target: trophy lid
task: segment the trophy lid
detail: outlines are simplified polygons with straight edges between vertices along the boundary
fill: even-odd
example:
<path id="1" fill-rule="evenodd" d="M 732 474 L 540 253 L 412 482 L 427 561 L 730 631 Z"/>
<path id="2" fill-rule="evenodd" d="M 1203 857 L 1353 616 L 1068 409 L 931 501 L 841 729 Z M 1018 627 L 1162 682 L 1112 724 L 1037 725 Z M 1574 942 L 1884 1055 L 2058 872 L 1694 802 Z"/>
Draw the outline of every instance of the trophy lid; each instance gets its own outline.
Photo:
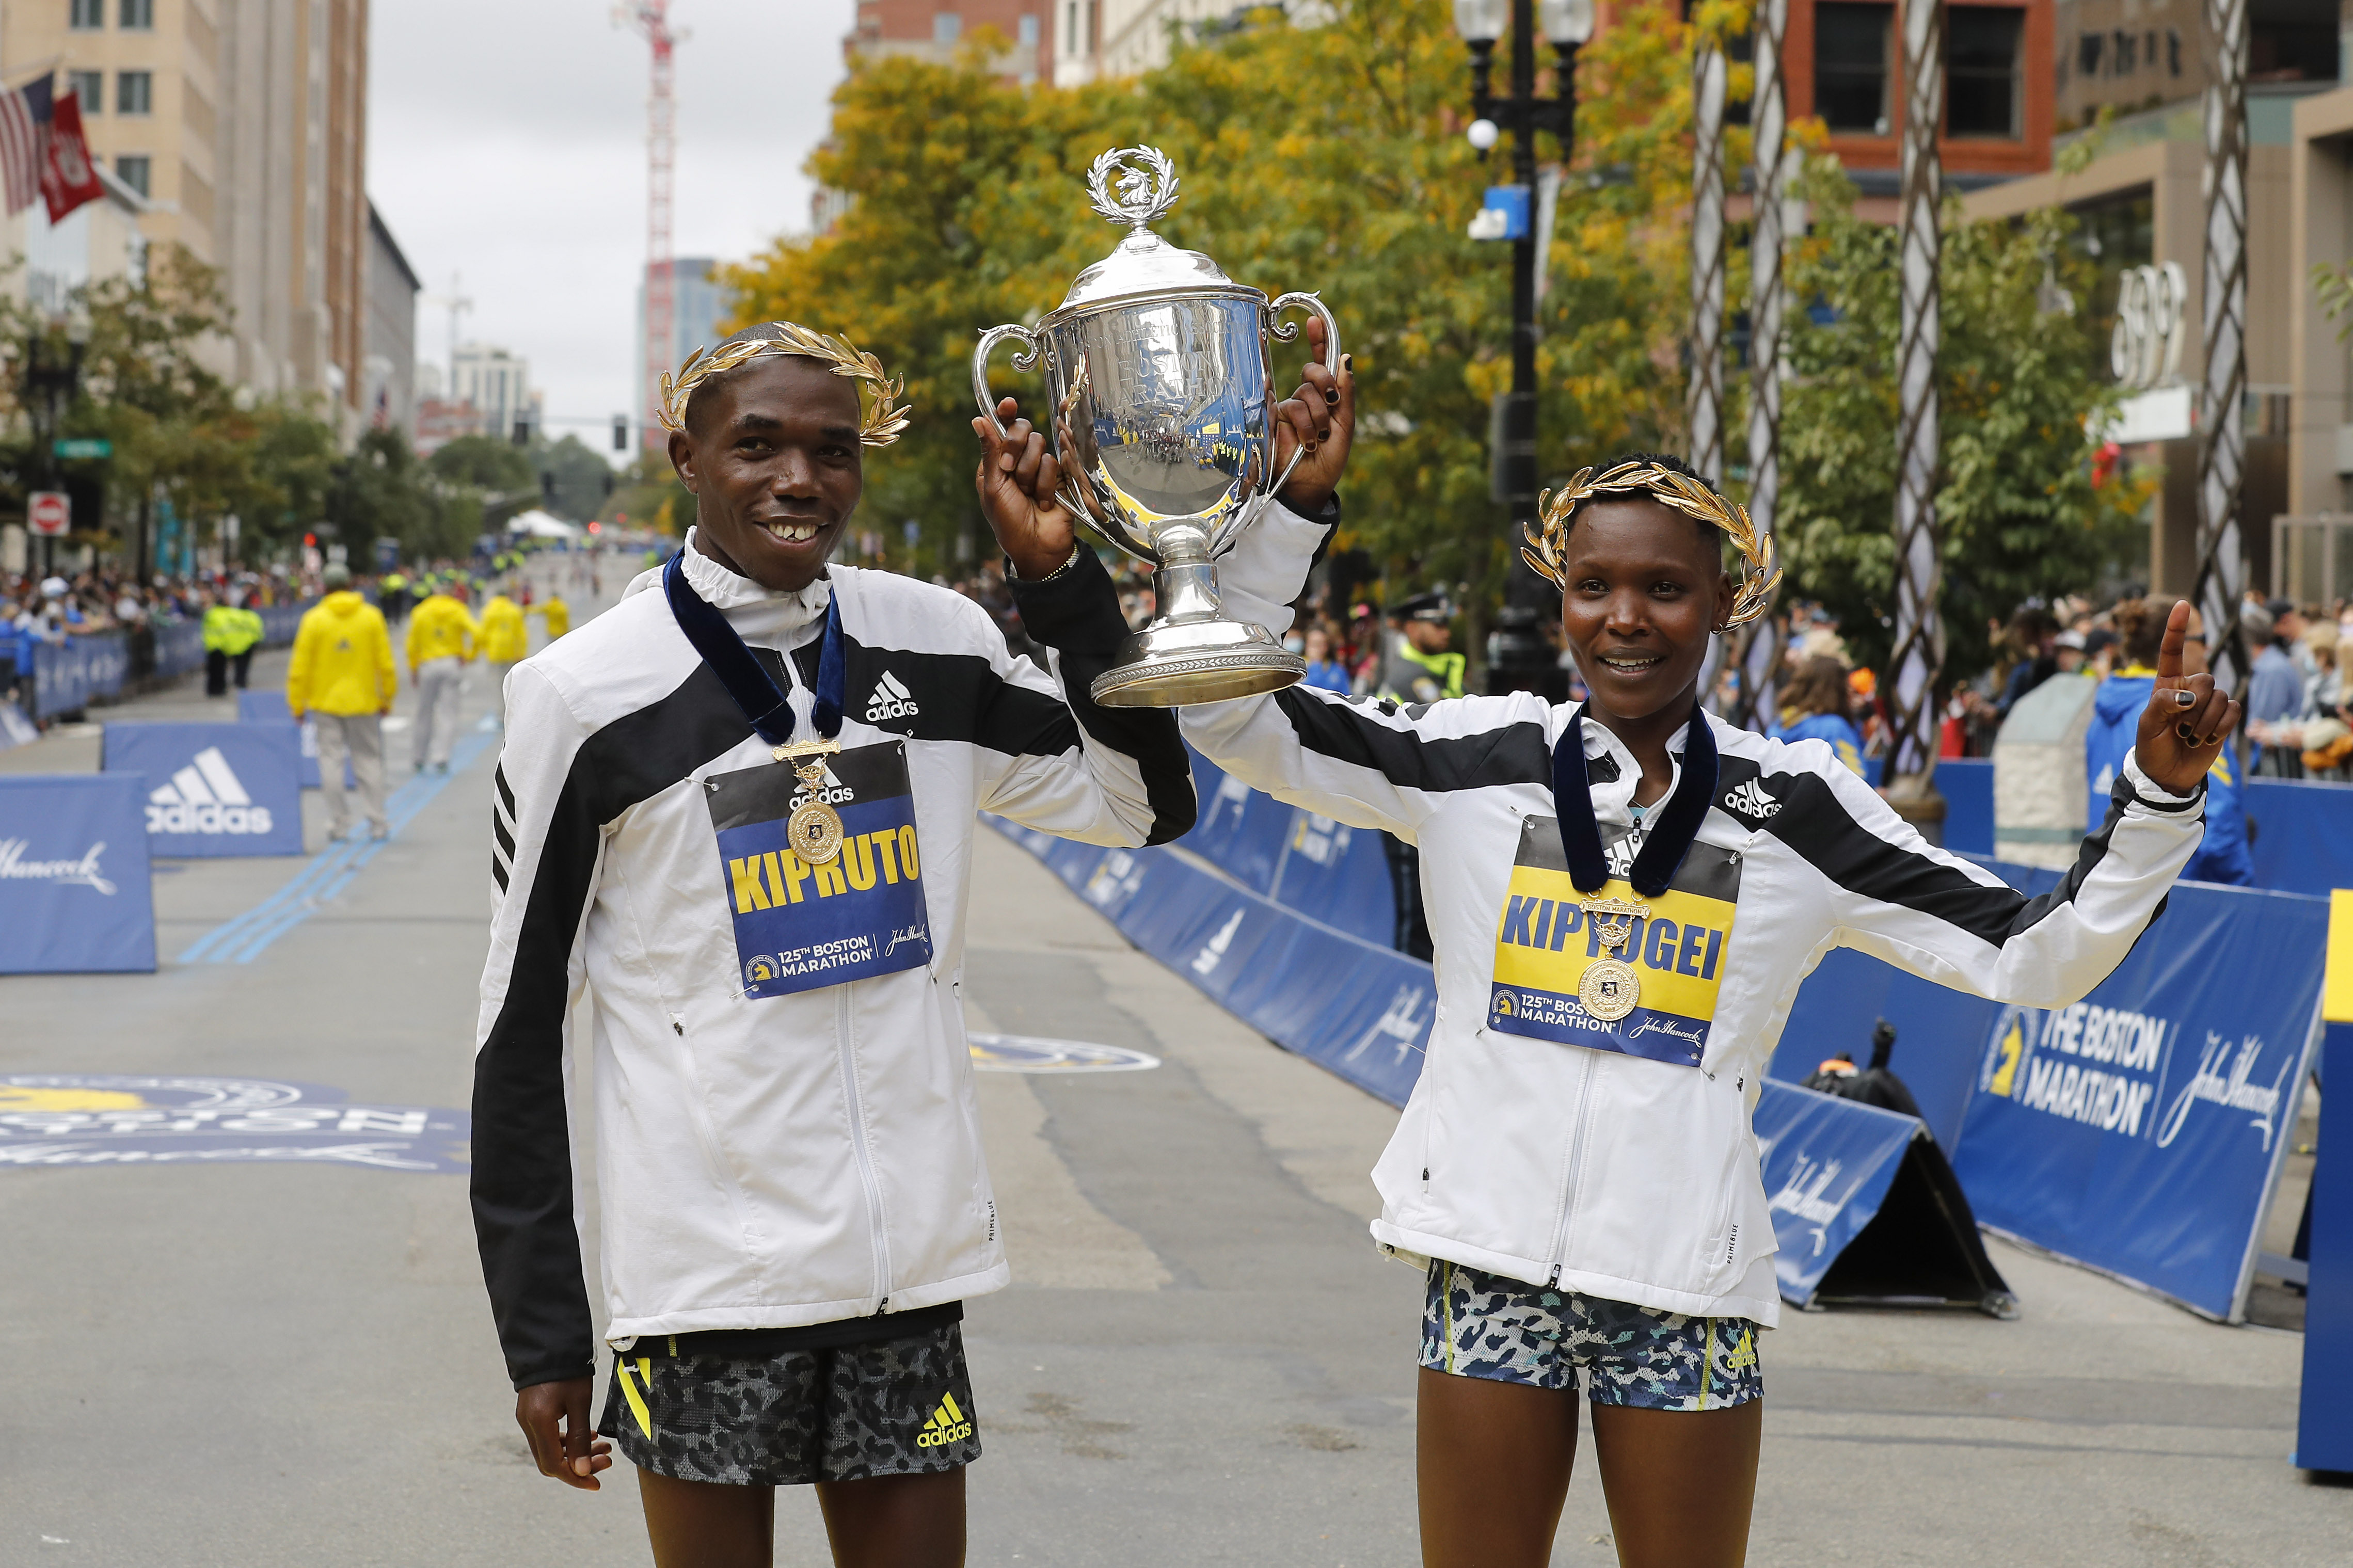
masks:
<path id="1" fill-rule="evenodd" d="M 1057 312 L 1113 300 L 1167 291 L 1236 288 L 1229 278 L 1205 254 L 1174 247 L 1145 226 L 1174 206 L 1179 184 L 1167 154 L 1155 148 L 1141 146 L 1108 151 L 1094 162 L 1087 176 L 1092 208 L 1111 221 L 1130 226 L 1131 233 L 1107 257 L 1080 272 Z"/>

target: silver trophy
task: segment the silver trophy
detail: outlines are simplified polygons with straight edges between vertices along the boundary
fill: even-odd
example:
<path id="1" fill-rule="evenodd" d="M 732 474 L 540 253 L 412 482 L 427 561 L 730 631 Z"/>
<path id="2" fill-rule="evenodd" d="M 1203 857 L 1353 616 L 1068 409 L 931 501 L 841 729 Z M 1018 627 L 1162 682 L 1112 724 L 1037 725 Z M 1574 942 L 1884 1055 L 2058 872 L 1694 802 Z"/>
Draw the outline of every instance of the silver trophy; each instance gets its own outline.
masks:
<path id="1" fill-rule="evenodd" d="M 1261 627 L 1226 617 L 1219 609 L 1213 561 L 1229 550 L 1304 452 L 1276 474 L 1271 342 L 1295 341 L 1300 328 L 1275 322 L 1286 309 L 1313 310 L 1324 322 L 1324 364 L 1336 370 L 1341 353 L 1335 319 L 1313 293 L 1287 293 L 1271 301 L 1260 290 L 1233 283 L 1207 255 L 1173 247 L 1146 226 L 1174 205 L 1179 182 L 1160 150 L 1139 146 L 1104 153 L 1087 174 L 1092 209 L 1132 231 L 1107 258 L 1081 272 L 1061 305 L 1031 326 L 1000 325 L 983 333 L 972 358 L 973 388 L 981 411 L 1000 432 L 987 375 L 990 353 L 1007 339 L 1021 345 L 1011 363 L 1025 371 L 1043 361 L 1054 448 L 1063 474 L 1060 500 L 1124 549 L 1154 565 L 1158 617 L 1123 643 L 1118 662 L 1092 683 L 1091 697 L 1103 707 L 1163 707 L 1222 700 L 1280 689 L 1300 680 L 1305 666 Z"/>

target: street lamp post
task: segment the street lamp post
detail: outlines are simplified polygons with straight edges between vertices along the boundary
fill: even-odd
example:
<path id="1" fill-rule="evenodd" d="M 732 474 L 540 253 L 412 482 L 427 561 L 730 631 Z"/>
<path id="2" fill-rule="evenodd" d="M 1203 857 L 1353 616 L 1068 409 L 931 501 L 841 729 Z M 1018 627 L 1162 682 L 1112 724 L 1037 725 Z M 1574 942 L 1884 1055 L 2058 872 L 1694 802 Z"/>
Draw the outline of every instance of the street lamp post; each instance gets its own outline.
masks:
<path id="1" fill-rule="evenodd" d="M 1473 121 L 1468 138 L 1483 157 L 1506 130 L 1512 134 L 1513 180 L 1527 202 L 1526 231 L 1513 239 L 1513 384 L 1498 412 L 1496 468 L 1511 518 L 1506 603 L 1497 620 L 1489 665 L 1490 690 L 1545 689 L 1554 679 L 1556 666 L 1540 627 L 1557 603 L 1517 549 L 1526 527 L 1535 521 L 1537 489 L 1536 277 L 1538 236 L 1534 219 L 1537 132 L 1548 132 L 1558 140 L 1564 165 L 1573 153 L 1576 58 L 1594 29 L 1593 0 L 1455 0 L 1453 18 L 1472 57 Z M 1538 26 L 1556 53 L 1556 96 L 1539 99 L 1535 89 Z M 1490 89 L 1496 47 L 1508 27 L 1511 42 L 1509 93 L 1498 99 Z"/>

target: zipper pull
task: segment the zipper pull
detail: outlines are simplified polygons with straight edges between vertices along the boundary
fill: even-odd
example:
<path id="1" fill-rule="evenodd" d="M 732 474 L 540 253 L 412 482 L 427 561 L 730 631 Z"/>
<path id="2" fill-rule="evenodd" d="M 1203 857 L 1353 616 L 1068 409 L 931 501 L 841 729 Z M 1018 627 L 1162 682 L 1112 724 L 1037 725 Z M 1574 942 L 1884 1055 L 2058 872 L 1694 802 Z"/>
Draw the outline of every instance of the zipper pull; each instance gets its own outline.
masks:
<path id="1" fill-rule="evenodd" d="M 1556 1263 L 1551 1270 L 1546 1288 L 1551 1289 L 1557 1288 L 1562 1271 L 1562 1266 Z"/>

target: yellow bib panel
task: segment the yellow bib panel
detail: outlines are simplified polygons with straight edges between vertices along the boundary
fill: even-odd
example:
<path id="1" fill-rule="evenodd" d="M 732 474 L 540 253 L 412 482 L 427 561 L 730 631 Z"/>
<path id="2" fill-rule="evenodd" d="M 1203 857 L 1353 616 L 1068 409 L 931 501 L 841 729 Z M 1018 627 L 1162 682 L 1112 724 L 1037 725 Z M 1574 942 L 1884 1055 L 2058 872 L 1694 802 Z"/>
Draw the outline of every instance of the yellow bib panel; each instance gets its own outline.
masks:
<path id="1" fill-rule="evenodd" d="M 1580 894 L 1569 876 L 1554 818 L 1526 817 L 1499 925 L 1487 1025 L 1496 1031 L 1696 1068 L 1704 1056 L 1732 935 L 1741 871 L 1736 852 L 1694 842 L 1665 893 L 1647 900 L 1637 895 L 1622 873 L 1630 861 L 1630 837 L 1620 832 L 1607 848 L 1614 874 L 1597 894 Z"/>

